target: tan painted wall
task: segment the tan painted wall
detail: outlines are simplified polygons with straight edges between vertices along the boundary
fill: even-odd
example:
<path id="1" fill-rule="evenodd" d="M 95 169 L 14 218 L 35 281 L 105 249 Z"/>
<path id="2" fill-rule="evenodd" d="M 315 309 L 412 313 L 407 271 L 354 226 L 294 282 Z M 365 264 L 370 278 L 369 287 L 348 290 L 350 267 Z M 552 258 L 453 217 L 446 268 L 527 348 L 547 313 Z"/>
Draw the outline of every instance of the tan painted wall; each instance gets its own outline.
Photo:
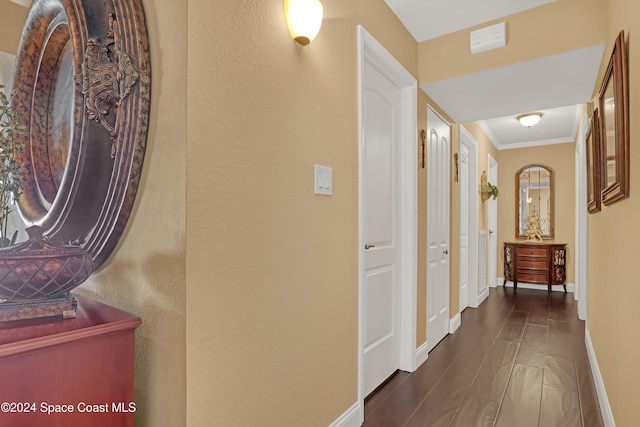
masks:
<path id="1" fill-rule="evenodd" d="M 600 43 L 605 39 L 605 29 L 603 17 L 605 13 L 605 0 L 557 0 L 548 4 L 474 27 L 439 37 L 419 44 L 420 66 L 420 85 L 448 79 L 576 49 L 582 48 Z M 473 55 L 470 51 L 469 44 L 470 31 L 494 24 L 500 22 L 507 22 L 507 43 L 506 47 Z M 438 64 L 437 68 L 431 64 Z"/>
<path id="2" fill-rule="evenodd" d="M 192 426 L 327 426 L 357 401 L 358 281 L 358 174 L 357 24 L 361 24 L 417 77 L 417 44 L 382 0 L 324 0 L 325 20 L 317 39 L 304 49 L 292 41 L 288 33 L 281 0 L 227 2 L 223 1 L 189 0 L 187 195 L 187 393 L 188 423 Z M 313 195 L 313 164 L 333 167 L 333 197 Z"/>
<path id="3" fill-rule="evenodd" d="M 450 302 L 449 306 L 450 314 L 452 320 L 459 312 L 459 194 L 458 185 L 455 181 L 455 166 L 453 160 L 455 154 L 459 152 L 459 125 L 450 121 L 452 128 L 450 164 L 450 245 L 449 249 L 450 261 Z"/>
<path id="4" fill-rule="evenodd" d="M 149 36 L 152 67 L 152 101 L 149 133 L 142 177 L 132 215 L 119 245 L 105 265 L 77 290 L 81 293 L 140 316 L 143 322 L 136 334 L 136 370 L 135 395 L 137 407 L 136 427 L 173 427 L 186 425 L 186 379 L 185 330 L 186 324 L 185 263 L 186 89 L 187 8 L 183 2 L 143 0 Z"/>
<path id="5" fill-rule="evenodd" d="M 462 125 L 478 143 L 478 173 L 481 174 L 484 170 L 488 172 L 488 159 L 489 153 L 498 162 L 498 151 L 491 141 L 486 136 L 479 126 L 474 122 L 467 122 Z M 480 196 L 479 201 L 478 224 L 478 230 L 487 232 L 488 226 L 487 213 L 488 209 L 487 205 Z M 499 178 L 500 178 L 501 171 L 500 164 L 498 168 Z M 498 258 L 500 254 L 500 248 L 498 248 Z M 480 174 L 477 180 L 480 182 Z M 498 207 L 501 205 L 499 200 Z"/>
<path id="6" fill-rule="evenodd" d="M 24 24 L 27 14 L 27 9 L 19 5 L 8 0 L 0 0 L 0 15 L 2 18 L 2 25 L 0 25 L 0 50 L 9 54 L 16 55 L 20 40 Z"/>
<path id="7" fill-rule="evenodd" d="M 498 151 L 491 141 L 486 136 L 479 126 L 474 122 L 469 122 L 461 124 L 478 143 L 478 169 L 480 174 L 484 171 L 488 171 L 488 157 L 489 153 L 495 160 L 498 160 Z M 480 198 L 479 209 L 479 231 L 487 231 L 487 210 L 486 205 Z M 499 176 L 501 171 L 499 166 Z"/>
<path id="8" fill-rule="evenodd" d="M 634 0 L 608 0 L 607 5 L 607 38 L 608 44 L 602 64 L 602 70 L 608 62 L 614 40 L 620 30 L 624 30 L 627 37 L 629 69 L 630 167 L 630 197 L 609 206 L 603 206 L 602 211 L 589 216 L 589 292 L 588 327 L 617 427 L 637 426 L 637 395 L 632 391 L 640 381 L 640 340 L 636 339 L 640 316 L 638 305 L 640 298 L 640 289 L 637 285 L 637 268 L 640 246 L 638 214 L 640 210 L 640 161 L 638 155 L 638 143 L 640 136 L 640 121 L 636 120 L 640 113 L 640 81 L 637 77 L 640 72 L 640 20 L 640 3 Z M 600 76 L 595 92 L 599 90 L 602 80 Z"/>
<path id="9" fill-rule="evenodd" d="M 516 203 L 515 190 L 515 174 L 522 167 L 529 164 L 540 164 L 550 167 L 555 173 L 554 185 L 555 189 L 555 238 L 552 242 L 567 243 L 567 283 L 574 283 L 575 239 L 575 143 L 567 143 L 544 146 L 504 150 L 498 151 L 499 187 L 500 193 L 498 207 L 498 277 L 503 277 L 503 262 L 502 255 L 503 241 L 515 241 L 515 209 Z"/>

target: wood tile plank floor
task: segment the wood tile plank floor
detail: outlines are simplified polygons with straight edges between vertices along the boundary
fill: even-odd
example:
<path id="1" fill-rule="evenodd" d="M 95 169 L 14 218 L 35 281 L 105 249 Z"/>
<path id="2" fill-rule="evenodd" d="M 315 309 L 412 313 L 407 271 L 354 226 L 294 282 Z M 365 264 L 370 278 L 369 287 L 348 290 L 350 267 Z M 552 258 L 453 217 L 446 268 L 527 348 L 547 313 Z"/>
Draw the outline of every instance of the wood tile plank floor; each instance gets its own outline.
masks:
<path id="1" fill-rule="evenodd" d="M 375 392 L 366 399 L 364 427 L 427 426 L 450 426 L 471 427 L 478 426 L 539 427 L 570 426 L 598 427 L 603 425 L 585 345 L 584 322 L 577 318 L 577 304 L 572 295 L 554 291 L 550 294 L 545 290 L 499 288 L 491 288 L 489 297 L 477 309 L 469 308 L 461 314 L 461 326 L 453 335 L 449 335 L 432 350 L 427 361 L 413 373 L 399 371 Z"/>

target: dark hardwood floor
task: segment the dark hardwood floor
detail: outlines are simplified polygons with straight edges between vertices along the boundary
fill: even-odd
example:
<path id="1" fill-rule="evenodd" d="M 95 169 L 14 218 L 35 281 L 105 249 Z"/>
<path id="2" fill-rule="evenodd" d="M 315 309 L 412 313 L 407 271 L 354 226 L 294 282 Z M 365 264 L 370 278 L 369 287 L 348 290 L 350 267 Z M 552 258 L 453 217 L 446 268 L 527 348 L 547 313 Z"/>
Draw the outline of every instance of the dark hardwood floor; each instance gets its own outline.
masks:
<path id="1" fill-rule="evenodd" d="M 467 308 L 461 315 L 461 326 L 453 335 L 449 335 L 432 350 L 427 361 L 413 373 L 399 372 L 365 401 L 365 426 L 451 426 L 568 427 L 576 426 L 595 427 L 603 425 L 584 341 L 584 322 L 577 318 L 577 304 L 570 293 L 541 290 L 517 289 L 499 287 L 490 289 L 490 295 L 478 309 Z"/>

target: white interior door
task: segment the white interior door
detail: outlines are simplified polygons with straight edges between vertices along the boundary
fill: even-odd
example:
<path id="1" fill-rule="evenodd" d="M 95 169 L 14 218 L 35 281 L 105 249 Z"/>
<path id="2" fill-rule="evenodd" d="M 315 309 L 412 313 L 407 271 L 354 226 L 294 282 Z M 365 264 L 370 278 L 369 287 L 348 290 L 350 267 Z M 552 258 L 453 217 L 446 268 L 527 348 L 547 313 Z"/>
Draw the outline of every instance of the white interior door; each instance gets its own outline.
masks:
<path id="1" fill-rule="evenodd" d="M 448 334 L 449 326 L 449 283 L 450 277 L 449 270 L 450 264 L 449 260 L 450 188 L 450 148 L 451 126 L 430 108 L 428 108 L 427 127 L 427 157 L 428 161 L 427 180 L 427 316 L 427 351 L 429 351 Z"/>
<path id="2" fill-rule="evenodd" d="M 469 195 L 470 190 L 469 185 L 469 158 L 470 154 L 468 145 L 464 143 L 461 136 L 459 145 L 458 162 L 459 205 L 459 299 L 459 313 L 469 306 L 469 301 L 470 287 L 469 283 L 470 263 L 470 228 Z"/>
<path id="3" fill-rule="evenodd" d="M 365 395 L 367 395 L 398 369 L 400 364 L 399 309 L 400 299 L 397 262 L 397 217 L 395 209 L 397 198 L 397 189 L 395 175 L 398 169 L 398 146 L 400 139 L 399 128 L 400 94 L 398 88 L 367 62 L 364 72 L 364 96 L 363 115 L 364 137 L 364 200 L 365 222 L 364 228 L 365 254 L 364 288 L 365 298 L 366 326 L 364 355 L 365 361 Z"/>
<path id="4" fill-rule="evenodd" d="M 488 270 L 487 268 L 489 286 L 493 287 L 497 287 L 497 257 L 498 249 L 497 236 L 498 232 L 497 209 L 498 200 L 491 197 L 487 200 L 488 218 Z M 498 162 L 490 155 L 488 155 L 489 172 L 488 173 L 488 180 L 492 185 L 497 185 L 498 181 Z"/>
<path id="5" fill-rule="evenodd" d="M 478 143 L 461 125 L 460 127 L 458 168 L 459 172 L 460 240 L 459 269 L 460 285 L 460 299 L 459 310 L 461 311 L 467 306 L 478 307 L 481 301 L 481 291 L 479 287 L 478 274 L 478 193 L 476 189 L 478 185 Z"/>

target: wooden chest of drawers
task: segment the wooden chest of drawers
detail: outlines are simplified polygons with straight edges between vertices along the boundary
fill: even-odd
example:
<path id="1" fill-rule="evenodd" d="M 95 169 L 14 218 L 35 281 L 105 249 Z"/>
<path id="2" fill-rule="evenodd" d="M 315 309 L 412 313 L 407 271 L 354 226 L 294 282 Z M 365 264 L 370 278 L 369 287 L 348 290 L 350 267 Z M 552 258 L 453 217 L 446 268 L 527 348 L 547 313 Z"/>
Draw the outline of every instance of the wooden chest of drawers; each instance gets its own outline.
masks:
<path id="1" fill-rule="evenodd" d="M 563 285 L 566 293 L 566 244 L 546 243 L 510 243 L 504 242 L 504 286 L 508 280 L 512 280 L 516 289 L 518 282 L 524 282 L 534 284 L 546 284 L 550 293 L 552 285 Z"/>

